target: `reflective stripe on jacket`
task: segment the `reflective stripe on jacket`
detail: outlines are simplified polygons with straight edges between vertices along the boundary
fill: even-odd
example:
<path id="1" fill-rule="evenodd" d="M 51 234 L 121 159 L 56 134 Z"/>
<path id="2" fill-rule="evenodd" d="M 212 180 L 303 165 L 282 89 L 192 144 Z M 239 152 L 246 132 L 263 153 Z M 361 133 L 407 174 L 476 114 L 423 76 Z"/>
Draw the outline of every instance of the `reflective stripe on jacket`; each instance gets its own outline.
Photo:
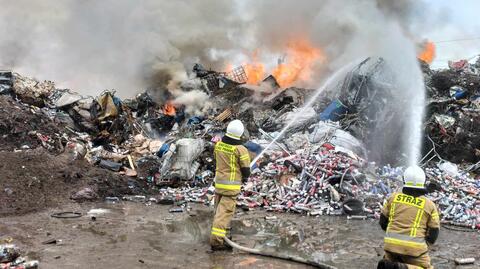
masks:
<path id="1" fill-rule="evenodd" d="M 250 166 L 250 158 L 248 150 L 242 145 L 231 145 L 224 142 L 218 142 L 215 146 L 214 152 L 216 163 L 215 186 L 217 193 L 224 195 L 235 195 L 239 193 L 241 188 L 242 180 L 241 168 Z"/>
<path id="2" fill-rule="evenodd" d="M 428 251 L 428 247 L 425 240 L 426 233 L 428 228 L 439 228 L 439 223 L 438 212 L 434 203 L 423 196 L 416 197 L 401 193 L 394 193 L 387 201 L 383 208 L 382 214 L 389 219 L 389 221 L 384 240 L 385 246 L 385 250 L 399 254 L 413 256 L 418 256 Z"/>

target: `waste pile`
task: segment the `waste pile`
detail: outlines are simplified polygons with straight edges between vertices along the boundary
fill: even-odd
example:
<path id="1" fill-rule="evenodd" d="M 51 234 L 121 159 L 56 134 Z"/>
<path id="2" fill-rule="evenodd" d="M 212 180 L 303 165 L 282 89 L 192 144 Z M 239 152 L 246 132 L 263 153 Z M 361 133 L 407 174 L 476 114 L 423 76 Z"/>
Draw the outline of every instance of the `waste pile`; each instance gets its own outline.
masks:
<path id="1" fill-rule="evenodd" d="M 33 269 L 38 267 L 39 262 L 34 260 L 28 261 L 23 257 L 21 255 L 20 249 L 16 245 L 12 244 L 0 244 L 0 269 Z"/>
<path id="2" fill-rule="evenodd" d="M 480 121 L 480 58 L 473 65 L 465 60 L 454 62 L 449 62 L 449 68 L 440 70 L 430 70 L 427 65 L 423 67 L 427 89 L 427 93 L 429 97 L 427 119 L 425 130 L 426 139 L 425 144 L 426 152 L 432 149 L 431 157 L 435 154 L 446 160 L 456 163 L 468 162 L 471 163 L 476 163 L 480 161 Z"/>
<path id="3" fill-rule="evenodd" d="M 437 205 L 441 213 L 441 219 L 442 223 L 471 228 L 480 229 L 480 182 L 479 178 L 471 177 L 468 172 L 459 170 L 456 165 L 449 162 L 439 163 L 436 167 L 426 168 L 427 177 L 430 181 L 430 191 L 429 196 Z"/>
<path id="4" fill-rule="evenodd" d="M 269 145 L 269 149 L 254 163 L 252 175 L 238 199 L 239 206 L 246 211 L 260 208 L 271 211 L 294 212 L 313 216 L 346 214 L 354 218 L 378 218 L 384 199 L 402 185 L 402 168 L 380 166 L 370 161 L 380 159 L 393 164 L 405 161 L 398 151 L 396 136 L 386 131 L 376 151 L 385 155 L 371 156 L 371 150 L 376 144 L 370 137 L 377 137 L 381 126 L 395 126 L 395 117 L 381 119 L 382 111 L 392 109 L 386 101 L 392 85 L 378 79 L 389 71 L 383 59 L 366 59 L 335 86 L 338 91 L 326 91 L 313 106 L 301 110 L 303 114 L 297 115 L 313 90 L 297 88 L 281 89 L 273 76 L 269 76 L 259 85 L 247 85 L 245 71 L 240 67 L 228 73 L 209 70 L 197 63 L 193 68 L 191 78 L 177 85 L 182 92 L 199 91 L 209 96 L 208 106 L 193 110 L 185 104 L 177 103 L 169 91 L 146 91 L 130 99 L 120 100 L 113 91 L 105 91 L 97 97 L 84 96 L 67 89 L 58 89 L 50 82 L 38 82 L 15 73 L 0 75 L 5 92 L 28 104 L 36 111 L 65 128 L 63 133 L 52 135 L 38 135 L 42 146 L 52 151 L 68 153 L 72 160 L 85 159 L 92 164 L 130 177 L 129 188 L 137 189 L 136 181 L 150 185 L 152 195 L 124 196 L 125 200 L 149 203 L 169 204 L 179 207 L 171 212 L 180 212 L 188 209 L 188 202 L 212 204 L 215 165 L 213 151 L 215 143 L 220 141 L 228 121 L 237 117 L 246 124 L 245 143 L 253 158 Z M 433 99 L 429 104 L 430 117 L 426 125 L 426 133 L 435 147 L 429 152 L 442 161 L 452 159 L 474 163 L 478 161 L 479 137 L 477 118 L 476 97 L 479 89 L 475 83 L 478 74 L 476 66 L 467 69 L 442 71 L 425 70 L 429 94 Z M 437 184 L 431 195 L 443 210 L 442 221 L 478 228 L 479 192 L 478 177 L 468 175 L 466 171 L 453 174 L 435 166 L 430 156 L 426 156 L 422 162 L 428 168 L 428 178 Z M 98 198 L 91 189 L 86 188 L 73 196 Z M 448 89 L 439 84 L 442 76 L 466 79 L 468 85 L 453 79 L 444 82 Z M 439 102 L 439 98 L 450 94 L 450 89 L 456 93 L 443 103 Z M 275 139 L 288 122 L 292 122 L 281 138 Z M 124 197 L 107 197 L 107 201 L 115 202 Z M 480 165 L 472 165 L 469 170 L 474 173 Z M 461 150 L 463 155 L 453 154 L 454 150 Z M 462 144 L 454 149 L 455 142 Z M 386 144 L 391 151 L 385 151 Z"/>

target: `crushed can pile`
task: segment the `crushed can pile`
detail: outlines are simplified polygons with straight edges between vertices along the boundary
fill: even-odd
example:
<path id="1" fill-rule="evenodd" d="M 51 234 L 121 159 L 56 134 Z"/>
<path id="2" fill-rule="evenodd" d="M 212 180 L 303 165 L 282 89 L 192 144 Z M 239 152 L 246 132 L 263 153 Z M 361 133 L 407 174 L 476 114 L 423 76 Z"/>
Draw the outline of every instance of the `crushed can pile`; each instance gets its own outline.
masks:
<path id="1" fill-rule="evenodd" d="M 480 179 L 472 177 L 466 171 L 461 171 L 453 173 L 450 171 L 446 172 L 437 167 L 433 167 L 426 169 L 427 177 L 430 181 L 431 187 L 431 191 L 428 196 L 436 203 L 440 211 L 442 223 L 447 224 L 475 229 L 480 229 Z"/>
<path id="2" fill-rule="evenodd" d="M 128 193 L 114 193 L 119 197 L 107 197 L 107 201 L 120 201 L 122 195 L 129 194 L 124 200 L 156 204 L 170 204 L 188 210 L 188 203 L 212 204 L 215 164 L 213 150 L 215 143 L 220 141 L 228 122 L 233 119 L 240 119 L 245 125 L 245 139 L 254 144 L 252 156 L 258 155 L 266 145 L 273 144 L 254 166 L 251 176 L 238 198 L 239 207 L 245 210 L 260 208 L 270 211 L 291 212 L 313 216 L 345 214 L 362 218 L 378 218 L 385 199 L 402 186 L 402 167 L 393 167 L 407 163 L 396 137 L 396 119 L 384 122 L 375 119 L 384 114 L 399 115 L 385 102 L 391 97 L 386 90 L 390 84 L 375 80 L 389 71 L 384 59 L 368 58 L 350 71 L 330 92 L 325 91 L 311 107 L 302 109 L 313 90 L 293 87 L 281 89 L 273 76 L 268 77 L 270 91 L 260 93 L 246 83 L 245 73 L 240 67 L 235 74 L 207 70 L 200 65 L 194 65 L 193 77 L 179 84 L 179 88 L 186 94 L 195 91 L 207 96 L 209 105 L 193 110 L 184 105 L 175 103 L 173 93 L 166 92 L 162 98 L 155 98 L 155 92 L 143 92 L 130 99 L 121 100 L 113 91 L 104 91 L 98 97 L 84 96 L 68 89 L 58 89 L 49 81 L 39 82 L 12 72 L 3 73 L 2 94 L 11 95 L 18 106 L 35 114 L 44 122 L 53 123 L 63 128 L 42 130 L 44 124 L 33 130 L 22 132 L 22 136 L 13 133 L 5 135 L 27 142 L 13 150 L 26 151 L 41 146 L 53 153 L 67 153 L 72 161 L 85 160 L 91 164 L 128 177 Z M 428 194 L 439 206 L 443 223 L 478 228 L 479 198 L 479 179 L 475 174 L 480 170 L 478 125 L 472 124 L 479 118 L 480 110 L 478 106 L 480 78 L 478 64 L 460 66 L 454 65 L 447 71 L 433 71 L 425 66 L 424 72 L 429 100 L 425 128 L 426 155 L 422 160 L 421 166 L 427 169 L 427 178 L 433 186 Z M 80 190 L 70 197 L 76 201 L 104 199 L 93 185 Z M 466 164 L 455 172 L 436 165 L 449 166 L 446 160 Z M 384 129 L 385 145 L 380 145 L 375 139 Z M 383 162 L 379 166 L 371 161 Z M 467 169 L 466 163 L 474 164 Z"/>

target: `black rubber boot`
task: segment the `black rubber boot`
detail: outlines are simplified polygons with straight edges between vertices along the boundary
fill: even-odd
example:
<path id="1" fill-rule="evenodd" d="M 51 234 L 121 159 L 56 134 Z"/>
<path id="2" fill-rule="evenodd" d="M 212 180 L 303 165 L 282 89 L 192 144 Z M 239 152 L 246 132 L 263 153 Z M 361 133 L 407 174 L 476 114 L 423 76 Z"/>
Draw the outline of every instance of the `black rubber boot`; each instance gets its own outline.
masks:
<path id="1" fill-rule="evenodd" d="M 218 246 L 211 246 L 211 250 L 212 252 L 221 251 L 227 251 L 228 249 L 225 245 L 222 245 Z"/>
<path id="2" fill-rule="evenodd" d="M 228 251 L 232 251 L 233 249 L 233 247 L 229 245 L 229 244 L 224 241 L 224 246 Z"/>
<path id="3" fill-rule="evenodd" d="M 384 259 L 380 260 L 377 266 L 377 269 L 406 269 L 408 268 L 405 264 L 401 263 L 388 261 Z"/>

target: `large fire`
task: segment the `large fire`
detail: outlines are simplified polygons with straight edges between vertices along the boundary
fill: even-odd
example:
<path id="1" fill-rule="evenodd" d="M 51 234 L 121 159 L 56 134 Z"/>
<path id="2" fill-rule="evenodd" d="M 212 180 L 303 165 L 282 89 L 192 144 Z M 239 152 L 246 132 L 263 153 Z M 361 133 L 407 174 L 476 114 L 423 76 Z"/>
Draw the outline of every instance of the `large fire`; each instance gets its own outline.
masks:
<path id="1" fill-rule="evenodd" d="M 258 60 L 258 50 L 253 53 L 253 54 L 251 58 L 251 63 L 248 63 L 244 64 L 245 71 L 247 76 L 247 83 L 250 84 L 254 85 L 260 83 L 265 77 L 265 68 L 263 64 Z"/>
<path id="2" fill-rule="evenodd" d="M 432 42 L 428 41 L 426 42 L 425 42 L 423 46 L 423 50 L 419 53 L 417 57 L 421 60 L 429 64 L 433 61 L 436 55 L 435 54 L 435 44 Z"/>
<path id="3" fill-rule="evenodd" d="M 162 110 L 163 114 L 171 116 L 175 116 L 176 115 L 176 111 L 175 107 L 171 101 L 168 101 L 163 105 Z"/>
<path id="4" fill-rule="evenodd" d="M 323 61 L 325 57 L 321 50 L 312 46 L 307 40 L 296 40 L 287 44 L 285 56 L 271 72 L 281 87 L 287 87 L 300 80 L 303 81 L 307 81 L 311 78 L 313 65 L 318 61 Z M 261 80 L 265 78 L 265 65 L 258 61 L 258 51 L 256 51 L 251 58 L 251 62 L 243 65 L 248 78 L 247 83 L 250 84 L 258 84 Z"/>
<path id="5" fill-rule="evenodd" d="M 288 44 L 287 49 L 285 62 L 279 63 L 272 73 L 281 87 L 286 87 L 292 85 L 295 81 L 300 80 L 305 81 L 309 80 L 312 74 L 312 67 L 317 60 L 323 60 L 324 56 L 320 49 L 314 47 L 307 41 L 296 41 Z"/>

